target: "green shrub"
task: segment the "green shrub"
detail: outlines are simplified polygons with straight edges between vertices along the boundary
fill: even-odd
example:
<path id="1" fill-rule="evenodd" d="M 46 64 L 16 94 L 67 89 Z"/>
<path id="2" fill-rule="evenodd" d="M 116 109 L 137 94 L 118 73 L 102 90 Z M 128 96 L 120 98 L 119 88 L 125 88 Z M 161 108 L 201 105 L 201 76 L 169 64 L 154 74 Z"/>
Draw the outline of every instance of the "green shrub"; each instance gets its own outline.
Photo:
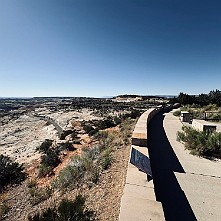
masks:
<path id="1" fill-rule="evenodd" d="M 93 136 L 99 132 L 100 131 L 96 128 L 92 130 L 88 133 L 89 136 Z"/>
<path id="2" fill-rule="evenodd" d="M 44 188 L 43 187 L 41 188 L 37 186 L 37 183 L 33 183 L 32 181 L 28 183 L 28 192 L 30 195 L 30 200 L 32 205 L 35 205 L 47 199 L 51 196 L 52 192 L 52 189 L 49 187 L 48 186 Z"/>
<path id="3" fill-rule="evenodd" d="M 38 176 L 39 178 L 44 177 L 52 173 L 53 169 L 53 167 L 43 164 L 40 164 L 39 167 Z"/>
<path id="4" fill-rule="evenodd" d="M 192 154 L 195 154 L 200 156 L 221 158 L 221 133 L 217 132 L 205 131 L 198 131 L 188 127 L 183 127 L 182 130 L 184 131 L 179 131 L 177 134 L 177 140 L 180 141 L 184 142 L 186 148 L 190 150 Z"/>
<path id="5" fill-rule="evenodd" d="M 116 125 L 112 119 L 113 118 L 109 117 L 105 119 L 98 122 L 97 127 L 98 130 L 102 130 L 116 126 Z"/>
<path id="6" fill-rule="evenodd" d="M 85 205 L 85 198 L 80 195 L 78 195 L 75 199 L 74 201 L 68 200 L 69 199 L 64 199 L 62 200 L 57 208 L 55 207 L 49 208 L 41 213 L 36 213 L 33 217 L 29 216 L 28 219 L 30 221 L 90 221 L 95 220 L 94 217 L 94 212 L 87 209 Z"/>
<path id="7" fill-rule="evenodd" d="M 50 166 L 55 167 L 61 162 L 57 153 L 53 150 L 48 150 L 45 155 L 44 154 L 41 158 L 41 164 L 42 164 Z"/>
<path id="8" fill-rule="evenodd" d="M 173 115 L 178 117 L 179 116 L 181 115 L 181 111 L 179 110 L 177 110 L 173 112 Z"/>
<path id="9" fill-rule="evenodd" d="M 130 117 L 133 119 L 135 119 L 141 115 L 141 112 L 138 110 L 132 110 L 130 114 Z"/>
<path id="10" fill-rule="evenodd" d="M 78 139 L 78 134 L 76 130 L 73 130 L 71 134 L 71 136 L 73 140 Z"/>
<path id="11" fill-rule="evenodd" d="M 93 137 L 98 140 L 103 140 L 107 138 L 108 136 L 108 131 L 100 131 L 96 134 L 97 135 Z"/>
<path id="12" fill-rule="evenodd" d="M 84 131 L 88 134 L 90 131 L 94 130 L 94 127 L 89 124 L 85 124 L 83 127 Z"/>
<path id="13" fill-rule="evenodd" d="M 53 187 L 61 189 L 72 188 L 79 184 L 80 184 L 80 180 L 83 178 L 85 171 L 85 169 L 83 165 L 83 162 L 80 156 L 76 155 L 74 155 L 69 165 L 62 169 L 57 177 L 53 183 Z"/>
<path id="14" fill-rule="evenodd" d="M 118 148 L 123 145 L 129 145 L 131 135 L 135 121 L 129 118 L 122 122 L 120 126 L 120 131 L 100 131 L 93 137 L 99 142 L 92 148 L 83 148 L 82 151 L 81 156 L 75 155 L 72 158 L 68 166 L 65 167 L 59 174 L 52 185 L 56 188 L 63 189 L 71 189 L 77 186 L 79 186 L 83 183 L 90 185 L 93 183 L 97 183 L 100 175 L 102 171 L 108 169 L 111 165 L 113 160 L 112 157 L 112 151 Z"/>
<path id="15" fill-rule="evenodd" d="M 75 144 L 81 144 L 80 140 L 79 139 L 78 137 L 77 139 L 76 139 L 72 141 L 74 145 Z"/>
<path id="16" fill-rule="evenodd" d="M 92 181 L 91 182 L 96 184 L 98 182 L 100 175 L 100 169 L 98 165 L 94 164 L 93 164 L 90 169 L 90 175 L 88 179 L 90 180 L 88 181 Z"/>
<path id="17" fill-rule="evenodd" d="M 129 119 L 127 118 L 135 119 L 141 115 L 141 111 L 139 110 L 133 110 L 129 113 L 128 113 L 121 115 L 121 118 L 124 120 Z"/>
<path id="18" fill-rule="evenodd" d="M 113 119 L 115 124 L 118 125 L 122 123 L 122 121 L 120 117 L 115 116 L 114 119 Z"/>
<path id="19" fill-rule="evenodd" d="M 112 162 L 111 150 L 109 149 L 108 149 L 104 151 L 101 161 L 101 163 L 100 163 L 103 170 L 105 170 L 109 168 L 111 166 Z"/>
<path id="20" fill-rule="evenodd" d="M 59 145 L 61 146 L 56 147 L 55 150 L 56 152 L 56 149 L 58 153 L 59 151 L 59 153 L 64 150 L 73 151 L 77 150 L 76 149 L 73 145 L 73 144 L 68 141 L 66 142 Z"/>
<path id="21" fill-rule="evenodd" d="M 18 163 L 17 162 L 13 162 L 8 156 L 0 155 L 0 193 L 6 185 L 10 184 L 19 183 L 25 179 L 26 175 L 24 171 L 24 167 Z"/>
<path id="22" fill-rule="evenodd" d="M 53 142 L 53 140 L 45 139 L 45 141 L 40 145 L 41 146 L 36 149 L 40 152 L 46 153 L 51 146 Z"/>
<path id="23" fill-rule="evenodd" d="M 39 168 L 39 177 L 45 176 L 51 172 L 52 172 L 53 168 L 54 168 L 61 162 L 59 158 L 59 156 L 56 151 L 55 151 L 51 149 L 49 149 L 41 158 L 41 162 Z"/>
<path id="24" fill-rule="evenodd" d="M 177 134 L 177 141 L 180 142 L 185 142 L 185 133 L 181 131 L 178 131 Z"/>

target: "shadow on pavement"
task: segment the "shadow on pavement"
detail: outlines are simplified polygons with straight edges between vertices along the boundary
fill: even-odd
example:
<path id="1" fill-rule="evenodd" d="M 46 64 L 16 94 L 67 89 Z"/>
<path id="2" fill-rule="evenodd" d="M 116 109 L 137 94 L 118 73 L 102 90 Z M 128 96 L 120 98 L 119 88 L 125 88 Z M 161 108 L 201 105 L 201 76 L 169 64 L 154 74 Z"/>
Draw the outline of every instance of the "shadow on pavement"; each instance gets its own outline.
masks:
<path id="1" fill-rule="evenodd" d="M 174 172 L 185 173 L 185 172 L 177 157 L 172 148 L 168 140 L 163 127 L 163 123 L 164 117 L 162 113 L 157 114 L 148 125 L 148 146 L 153 176 L 153 180 L 155 189 L 156 199 L 161 202 L 163 207 L 165 218 L 167 221 L 174 220 L 186 220 L 190 221 L 192 220 L 196 220 L 196 218 L 189 203 L 176 178 Z"/>

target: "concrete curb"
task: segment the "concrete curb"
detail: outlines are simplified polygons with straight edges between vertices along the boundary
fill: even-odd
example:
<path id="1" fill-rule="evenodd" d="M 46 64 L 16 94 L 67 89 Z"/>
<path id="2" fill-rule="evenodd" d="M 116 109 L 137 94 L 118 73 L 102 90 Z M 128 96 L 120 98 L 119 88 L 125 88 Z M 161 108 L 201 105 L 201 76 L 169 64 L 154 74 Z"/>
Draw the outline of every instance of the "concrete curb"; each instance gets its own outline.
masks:
<path id="1" fill-rule="evenodd" d="M 122 198 L 121 199 L 121 204 L 119 217 L 119 221 L 141 221 L 154 220 L 158 221 L 165 220 L 163 209 L 161 202 L 156 201 L 156 199 L 153 180 L 149 181 L 147 179 L 147 174 L 138 170 L 135 166 L 128 162 L 128 166 L 125 185 Z M 178 106 L 178 104 L 165 107 L 159 106 L 160 107 L 150 109 L 146 111 L 141 115 L 136 124 L 132 137 L 132 147 L 149 157 L 149 151 L 148 153 L 147 142 L 148 136 L 147 131 L 147 127 L 152 118 L 162 110 L 170 110 Z"/>
<path id="2" fill-rule="evenodd" d="M 135 221 L 158 220 L 165 220 L 163 210 L 161 203 L 156 201 L 156 198 L 154 188 L 153 180 L 148 182 L 146 174 L 138 170 L 135 166 L 128 162 L 128 166 L 125 185 L 123 195 L 121 201 L 121 205 L 119 219 L 121 221 L 132 221 L 137 220 Z M 138 120 L 133 133 L 132 138 L 132 147 L 149 157 L 147 145 L 147 126 L 150 120 L 162 109 L 159 108 L 155 109 L 150 109 L 143 113 Z"/>

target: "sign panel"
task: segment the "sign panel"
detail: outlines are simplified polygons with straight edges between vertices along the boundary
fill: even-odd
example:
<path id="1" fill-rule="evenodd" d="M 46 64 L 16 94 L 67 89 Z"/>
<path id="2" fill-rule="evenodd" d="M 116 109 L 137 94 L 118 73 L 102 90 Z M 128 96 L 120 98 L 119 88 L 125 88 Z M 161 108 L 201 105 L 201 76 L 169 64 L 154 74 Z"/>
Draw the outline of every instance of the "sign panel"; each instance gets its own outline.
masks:
<path id="1" fill-rule="evenodd" d="M 137 168 L 148 175 L 152 177 L 152 173 L 151 169 L 150 160 L 147 156 L 143 154 L 134 148 L 132 146 L 131 151 L 130 163 L 137 167 Z"/>

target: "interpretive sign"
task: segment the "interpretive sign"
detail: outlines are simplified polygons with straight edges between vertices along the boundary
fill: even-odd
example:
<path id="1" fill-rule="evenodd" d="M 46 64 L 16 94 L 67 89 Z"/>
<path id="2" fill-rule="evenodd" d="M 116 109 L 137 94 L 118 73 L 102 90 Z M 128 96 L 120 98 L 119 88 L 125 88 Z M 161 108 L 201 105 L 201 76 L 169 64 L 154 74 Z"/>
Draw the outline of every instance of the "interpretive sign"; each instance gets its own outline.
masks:
<path id="1" fill-rule="evenodd" d="M 134 148 L 132 146 L 131 151 L 130 163 L 137 167 L 137 168 L 148 175 L 152 177 L 151 165 L 150 164 L 150 159 L 146 156 Z"/>

